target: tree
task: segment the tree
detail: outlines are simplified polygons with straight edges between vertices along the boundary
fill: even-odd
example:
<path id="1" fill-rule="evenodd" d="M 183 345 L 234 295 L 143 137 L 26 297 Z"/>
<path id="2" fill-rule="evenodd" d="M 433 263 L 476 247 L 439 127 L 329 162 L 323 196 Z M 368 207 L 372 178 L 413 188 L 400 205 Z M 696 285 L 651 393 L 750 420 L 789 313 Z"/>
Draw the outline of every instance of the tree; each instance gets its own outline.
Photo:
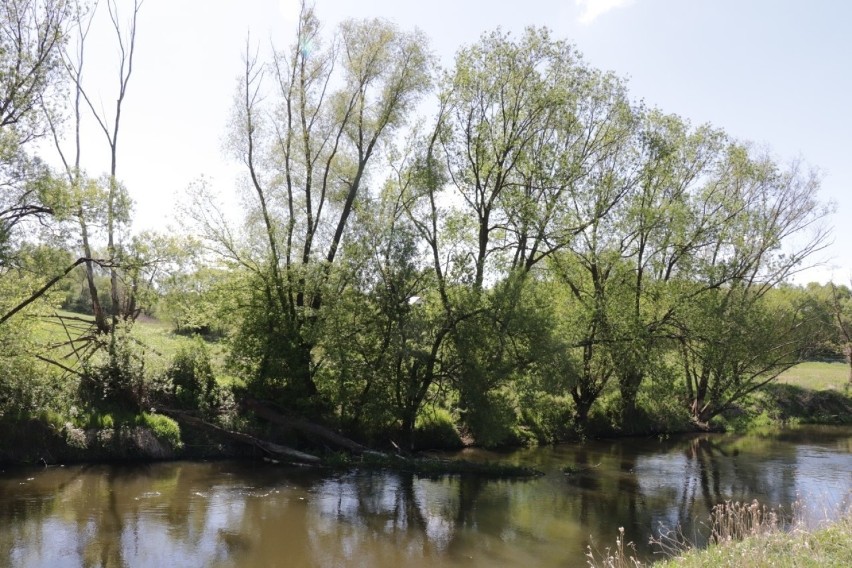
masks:
<path id="1" fill-rule="evenodd" d="M 329 353 L 325 373 L 330 376 L 322 383 L 340 409 L 341 422 L 352 431 L 379 432 L 383 431 L 399 432 L 401 447 L 412 449 L 415 421 L 427 397 L 449 377 L 449 370 L 443 347 L 448 330 L 442 325 L 442 310 L 435 289 L 433 276 L 418 253 L 416 233 L 404 213 L 395 186 L 390 182 L 378 199 L 367 202 L 357 210 L 360 237 L 350 258 L 360 259 L 352 281 L 343 293 L 329 299 L 323 326 L 323 348 Z"/>
<path id="2" fill-rule="evenodd" d="M 683 307 L 677 323 L 687 394 L 693 419 L 697 424 L 704 424 L 742 398 L 766 384 L 809 352 L 813 343 L 812 334 L 801 334 L 804 315 L 800 305 L 773 305 L 766 300 L 767 293 L 793 273 L 803 260 L 824 245 L 826 235 L 817 225 L 826 212 L 814 198 L 819 181 L 812 173 L 802 171 L 798 164 L 783 168 L 767 157 L 752 153 L 748 147 L 732 144 L 727 149 L 716 173 L 704 194 L 700 206 L 714 211 L 719 221 L 714 224 L 706 245 L 694 252 L 694 276 L 688 286 L 696 287 L 689 309 Z M 798 237 L 798 248 L 781 248 L 794 237 Z M 709 288 L 705 283 L 720 283 Z"/>
<path id="3" fill-rule="evenodd" d="M 40 101 L 47 101 L 53 105 L 59 104 L 62 89 L 61 50 L 67 39 L 67 30 L 73 6 L 64 0 L 44 0 L 36 1 L 10 0 L 0 5 L 0 183 L 3 189 L 0 193 L 0 259 L 8 259 L 14 231 L 29 220 L 44 222 L 54 213 L 61 187 L 56 184 L 47 168 L 27 151 L 30 143 L 43 136 L 46 127 L 40 112 Z"/>
<path id="4" fill-rule="evenodd" d="M 784 371 L 802 360 L 808 354 L 809 338 L 800 333 L 803 324 L 801 311 L 794 305 L 769 302 L 760 289 L 747 282 L 735 282 L 730 285 L 707 292 L 697 297 L 689 315 L 689 328 L 679 339 L 686 390 L 692 418 L 697 425 L 706 426 L 712 418 L 720 414 L 742 399 L 770 382 Z"/>
<path id="5" fill-rule="evenodd" d="M 121 303 L 118 272 L 119 258 L 116 236 L 118 225 L 128 213 L 128 202 L 125 191 L 117 176 L 118 145 L 123 104 L 127 93 L 127 88 L 132 74 L 136 40 L 138 14 L 143 0 L 134 0 L 127 29 L 123 29 L 117 0 L 107 0 L 106 4 L 110 20 L 114 29 L 118 50 L 118 86 L 115 105 L 111 123 L 94 105 L 89 95 L 80 82 L 83 62 L 83 48 L 81 44 L 78 71 L 72 69 L 78 96 L 82 96 L 105 137 L 110 150 L 110 168 L 107 183 L 108 187 L 106 209 L 107 255 L 111 262 L 110 271 L 110 292 L 112 311 L 112 328 L 116 325 L 119 315 L 123 315 L 126 319 L 133 314 L 127 313 L 121 314 L 120 309 Z M 84 43 L 86 34 L 81 32 L 79 40 Z M 79 176 L 79 162 L 73 175 Z M 79 133 L 77 143 L 79 153 Z"/>
<path id="6" fill-rule="evenodd" d="M 436 129 L 420 146 L 410 165 L 417 173 L 412 174 L 405 202 L 411 219 L 429 250 L 453 343 L 462 364 L 456 382 L 468 422 L 476 422 L 475 415 L 488 416 L 493 392 L 530 361 L 509 346 L 525 344 L 515 327 L 523 316 L 517 299 L 522 298 L 526 278 L 545 259 L 569 245 L 574 238 L 603 217 L 622 198 L 623 188 L 616 183 L 595 185 L 625 164 L 635 120 L 622 83 L 613 76 L 588 68 L 570 44 L 551 39 L 547 30 L 529 29 L 517 40 L 501 32 L 486 34 L 478 43 L 459 52 L 454 67 L 443 79 Z"/>
<path id="7" fill-rule="evenodd" d="M 66 187 L 54 177 L 49 168 L 30 153 L 30 145 L 45 134 L 46 125 L 40 110 L 41 104 L 60 105 L 62 91 L 61 50 L 67 39 L 68 27 L 74 7 L 68 2 L 57 0 L 29 1 L 11 0 L 0 5 L 0 188 L 0 277 L 6 277 L 27 259 L 16 254 L 22 247 L 21 236 L 27 235 L 34 240 L 38 233 L 36 228 L 53 224 L 55 218 L 63 216 L 67 198 Z M 58 270 L 60 276 L 32 281 L 29 277 L 16 283 L 29 285 L 5 296 L 13 302 L 3 306 L 0 322 L 4 322 L 42 296 L 73 267 Z"/>
<path id="8" fill-rule="evenodd" d="M 247 50 L 231 147 L 246 168 L 256 210 L 252 212 L 263 231 L 254 242 L 256 251 L 244 265 L 251 270 L 261 291 L 257 305 L 265 314 L 246 330 L 246 342 L 256 346 L 254 361 L 258 383 L 277 389 L 286 386 L 294 400 L 310 398 L 317 392 L 312 351 L 317 341 L 314 328 L 322 308 L 328 282 L 345 246 L 357 200 L 361 198 L 370 173 L 369 167 L 383 145 L 405 121 L 419 96 L 429 87 L 429 59 L 423 36 L 416 33 L 402 33 L 389 23 L 378 20 L 342 23 L 332 44 L 323 46 L 318 20 L 312 8 L 302 5 L 295 43 L 287 50 L 276 52 L 271 65 L 265 67 Z M 266 91 L 270 74 L 275 86 Z"/>
<path id="9" fill-rule="evenodd" d="M 852 293 L 850 293 L 850 289 L 844 286 L 838 287 L 831 282 L 831 311 L 835 325 L 836 335 L 836 340 L 839 345 L 849 367 L 849 381 L 852 385 Z"/>

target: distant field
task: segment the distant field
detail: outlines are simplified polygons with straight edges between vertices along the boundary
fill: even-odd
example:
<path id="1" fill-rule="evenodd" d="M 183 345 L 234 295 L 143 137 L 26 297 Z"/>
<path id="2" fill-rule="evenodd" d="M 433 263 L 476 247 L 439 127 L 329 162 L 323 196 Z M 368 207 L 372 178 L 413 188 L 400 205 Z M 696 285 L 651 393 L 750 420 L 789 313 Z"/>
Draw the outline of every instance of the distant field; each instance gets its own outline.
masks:
<path id="1" fill-rule="evenodd" d="M 804 362 L 788 370 L 779 377 L 779 382 L 813 390 L 834 390 L 843 391 L 848 381 L 849 366 L 842 362 Z"/>
<path id="2" fill-rule="evenodd" d="M 139 343 L 139 347 L 145 354 L 147 362 L 155 367 L 165 366 L 182 346 L 191 344 L 190 338 L 173 333 L 171 326 L 165 322 L 143 316 L 134 324 L 132 334 Z M 68 341 L 68 334 L 76 337 L 87 329 L 93 320 L 92 316 L 62 311 L 56 313 L 66 319 L 65 326 L 56 318 L 47 317 L 42 319 L 36 328 L 35 339 L 37 343 L 46 346 L 50 345 L 57 346 L 52 357 L 59 353 L 70 354 L 70 347 L 58 347 Z M 224 360 L 223 346 L 215 344 L 209 344 L 212 361 L 215 367 L 220 367 Z"/>

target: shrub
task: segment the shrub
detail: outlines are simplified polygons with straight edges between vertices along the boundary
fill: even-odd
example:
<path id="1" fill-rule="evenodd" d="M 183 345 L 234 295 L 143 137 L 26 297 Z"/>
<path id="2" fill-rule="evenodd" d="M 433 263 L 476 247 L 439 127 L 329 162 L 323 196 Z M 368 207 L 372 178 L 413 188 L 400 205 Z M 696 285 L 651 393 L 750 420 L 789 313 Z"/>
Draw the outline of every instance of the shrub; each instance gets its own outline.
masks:
<path id="1" fill-rule="evenodd" d="M 537 393 L 536 397 L 529 396 L 525 398 L 521 406 L 521 426 L 529 431 L 538 443 L 553 443 L 567 436 L 573 412 L 571 404 L 567 397 L 561 397 L 546 393 Z"/>
<path id="2" fill-rule="evenodd" d="M 149 428 L 159 440 L 167 443 L 173 449 L 178 449 L 183 446 L 181 438 L 180 428 L 177 422 L 170 418 L 162 415 L 156 414 L 142 413 L 138 421 L 140 424 Z"/>
<path id="3" fill-rule="evenodd" d="M 464 446 L 452 416 L 447 410 L 437 407 L 431 407 L 421 411 L 420 415 L 416 418 L 413 440 L 415 449 L 460 449 Z"/>
<path id="4" fill-rule="evenodd" d="M 200 410 L 204 412 L 208 412 L 218 406 L 217 385 L 214 375 L 207 346 L 201 338 L 195 337 L 190 345 L 184 346 L 176 353 L 166 373 L 166 378 L 175 402 L 180 407 Z"/>
<path id="5" fill-rule="evenodd" d="M 530 433 L 521 429 L 516 410 L 517 403 L 511 393 L 506 389 L 489 392 L 477 398 L 474 404 L 470 404 L 464 417 L 464 423 L 469 429 L 477 445 L 488 448 L 492 447 L 526 445 L 534 438 Z"/>
<path id="6" fill-rule="evenodd" d="M 80 382 L 80 395 L 82 400 L 98 409 L 129 411 L 134 412 L 147 405 L 147 392 L 145 376 L 145 359 L 130 336 L 128 329 L 119 329 L 112 338 L 106 354 L 106 359 L 94 364 L 86 364 Z"/>

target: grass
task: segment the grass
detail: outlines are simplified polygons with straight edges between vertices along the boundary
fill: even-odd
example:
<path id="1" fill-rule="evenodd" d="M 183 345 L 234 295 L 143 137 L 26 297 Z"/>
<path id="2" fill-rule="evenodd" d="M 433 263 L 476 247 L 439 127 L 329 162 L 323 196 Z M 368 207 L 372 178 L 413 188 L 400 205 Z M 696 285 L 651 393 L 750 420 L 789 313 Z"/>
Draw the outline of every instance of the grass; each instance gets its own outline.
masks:
<path id="1" fill-rule="evenodd" d="M 164 368 L 181 348 L 192 343 L 192 338 L 174 333 L 171 325 L 166 322 L 142 315 L 133 325 L 132 334 L 145 354 L 147 363 L 153 364 L 157 368 Z M 77 336 L 85 332 L 87 328 L 94 320 L 93 316 L 60 310 L 56 310 L 56 315 L 66 319 L 65 326 L 55 317 L 46 317 L 39 320 L 34 329 L 34 342 L 54 352 L 49 357 L 73 367 L 74 357 L 63 359 L 62 357 L 71 353 L 71 349 L 67 346 L 50 348 L 67 343 L 69 332 L 72 336 Z M 219 376 L 223 374 L 225 351 L 222 343 L 209 343 L 209 350 L 215 374 Z"/>
<path id="2" fill-rule="evenodd" d="M 852 567 L 852 512 L 848 511 L 838 519 L 814 529 L 807 529 L 801 522 L 794 523 L 791 529 L 783 530 L 774 512 L 754 501 L 750 504 L 726 503 L 715 506 L 710 518 L 711 544 L 707 548 L 697 549 L 676 539 L 668 542 L 655 541 L 670 558 L 652 564 L 656 568 L 663 568 L 772 567 Z M 624 529 L 620 529 L 615 547 L 606 549 L 603 553 L 597 553 L 590 548 L 587 557 L 588 566 L 610 568 L 640 568 L 652 565 L 635 558 L 633 544 L 625 541 Z"/>
<path id="3" fill-rule="evenodd" d="M 799 364 L 779 375 L 778 382 L 811 390 L 829 390 L 844 391 L 849 383 L 849 366 L 843 362 L 821 362 L 812 361 Z"/>
<path id="4" fill-rule="evenodd" d="M 713 545 L 706 549 L 691 551 L 680 557 L 654 565 L 663 568 L 697 568 L 740 567 L 744 566 L 762 568 L 787 567 L 814 568 L 835 567 L 839 568 L 852 566 L 852 516 L 848 516 L 814 531 L 797 528 L 787 532 L 773 531 L 736 542 Z"/>

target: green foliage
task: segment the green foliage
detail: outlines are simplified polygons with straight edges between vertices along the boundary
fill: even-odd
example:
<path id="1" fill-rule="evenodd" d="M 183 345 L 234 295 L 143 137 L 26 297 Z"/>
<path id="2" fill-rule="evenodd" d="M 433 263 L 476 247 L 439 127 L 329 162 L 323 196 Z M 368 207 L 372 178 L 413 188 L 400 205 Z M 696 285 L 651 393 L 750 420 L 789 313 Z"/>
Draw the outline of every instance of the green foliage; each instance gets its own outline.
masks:
<path id="1" fill-rule="evenodd" d="M 127 228 L 133 207 L 129 194 L 113 175 L 96 179 L 69 171 L 67 185 L 30 154 L 26 144 L 45 125 L 26 97 L 52 101 L 68 3 L 11 3 L 1 15 L 27 32 L 0 51 L 0 106 L 15 119 L 0 133 L 0 226 L 0 315 L 11 312 L 79 255 L 52 244 L 31 222 L 72 218 L 95 243 L 82 245 L 85 257 L 98 256 L 107 225 L 109 267 L 83 266 L 0 329 L 0 414 L 32 415 L 40 409 L 63 413 L 73 401 L 91 409 L 100 429 L 114 429 L 159 400 L 218 419 L 229 393 L 247 393 L 372 442 L 400 438 L 404 447 L 459 444 L 458 426 L 483 446 L 554 441 L 569 435 L 654 433 L 686 429 L 751 404 L 775 376 L 807 356 L 849 354 L 850 290 L 843 286 L 795 288 L 781 284 L 822 241 L 824 234 L 806 235 L 826 211 L 814 198 L 819 178 L 795 164 L 785 165 L 709 126 L 694 127 L 679 117 L 631 103 L 624 80 L 588 66 L 574 47 L 543 29 L 529 29 L 517 37 L 499 30 L 462 49 L 438 85 L 438 113 L 432 127 L 423 122 L 402 133 L 417 99 L 430 88 L 434 69 L 423 37 L 381 21 L 345 21 L 330 44 L 321 42 L 321 25 L 312 7 L 304 7 L 293 46 L 273 54 L 277 81 L 263 84 L 262 63 L 248 55 L 230 147 L 247 168 L 245 226 L 237 231 L 199 186 L 190 213 L 205 242 L 145 233 L 116 240 L 116 225 Z M 45 312 L 64 298 L 66 307 L 98 314 L 76 399 L 67 394 L 78 385 L 38 362 L 50 358 L 38 343 L 68 343 L 56 333 L 30 334 L 26 318 Z M 219 387 L 209 345 L 197 337 L 180 345 L 164 328 L 111 326 L 97 305 L 126 322 L 156 311 L 180 333 L 226 337 L 231 385 Z M 54 41 L 25 91 L 8 88 L 40 46 L 31 41 L 35 30 Z M 177 444 L 171 424 L 151 417 L 149 426 Z M 42 20 L 46 9 L 60 10 L 54 25 Z M 55 361 L 73 373 L 78 360 Z M 378 156 L 391 167 L 373 169 Z"/>
<path id="2" fill-rule="evenodd" d="M 99 360 L 86 362 L 80 381 L 80 397 L 83 402 L 97 409 L 128 411 L 133 412 L 145 407 L 148 402 L 149 387 L 145 370 L 145 354 L 131 334 L 129 327 L 123 327 L 111 336 L 108 345 Z"/>
<path id="3" fill-rule="evenodd" d="M 521 411 L 520 423 L 521 427 L 529 431 L 538 443 L 553 443 L 568 438 L 573 432 L 573 418 L 574 410 L 569 397 L 559 396 L 545 392 L 536 392 L 535 395 L 522 398 L 520 403 Z"/>
<path id="4" fill-rule="evenodd" d="M 205 267 L 201 267 L 191 272 L 176 271 L 165 279 L 160 288 L 160 298 L 157 304 L 157 314 L 172 323 L 177 333 L 184 334 L 199 334 L 203 336 L 216 337 L 225 335 L 229 328 L 225 323 L 229 312 L 228 291 L 231 278 L 229 272 Z"/>
<path id="5" fill-rule="evenodd" d="M 64 412 L 72 402 L 76 383 L 73 377 L 64 376 L 56 367 L 37 360 L 31 355 L 39 349 L 34 343 L 32 332 L 31 320 L 16 319 L 0 327 L 0 415 L 13 416 L 34 416 L 40 411 L 49 411 Z"/>
<path id="6" fill-rule="evenodd" d="M 183 445 L 181 438 L 180 426 L 171 418 L 158 414 L 142 413 L 137 421 L 138 424 L 148 427 L 158 439 L 166 443 L 173 449 L 180 449 Z"/>
<path id="7" fill-rule="evenodd" d="M 219 401 L 218 394 L 218 387 L 210 360 L 209 350 L 205 342 L 200 337 L 195 337 L 189 345 L 182 346 L 174 356 L 165 374 L 170 393 L 179 408 L 196 409 L 203 413 L 208 414 L 216 409 Z"/>
<path id="8" fill-rule="evenodd" d="M 461 449 L 463 444 L 452 415 L 447 410 L 437 407 L 429 407 L 421 410 L 417 418 L 413 435 L 413 444 L 416 449 L 439 449 L 448 450 Z"/>

